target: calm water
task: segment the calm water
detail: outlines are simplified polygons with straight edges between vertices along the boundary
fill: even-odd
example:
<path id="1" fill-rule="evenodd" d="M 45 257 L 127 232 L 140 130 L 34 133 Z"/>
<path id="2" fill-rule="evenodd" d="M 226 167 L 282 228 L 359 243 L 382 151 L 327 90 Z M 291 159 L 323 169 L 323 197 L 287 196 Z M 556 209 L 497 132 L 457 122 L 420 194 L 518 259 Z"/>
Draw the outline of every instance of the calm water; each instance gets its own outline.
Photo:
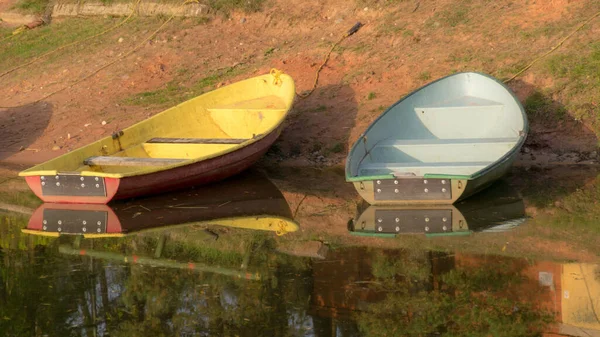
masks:
<path id="1" fill-rule="evenodd" d="M 360 244 L 322 244 L 318 237 L 302 236 L 303 222 L 295 217 L 279 189 L 265 176 L 240 177 L 206 189 L 95 207 L 43 205 L 30 214 L 23 208 L 0 214 L 0 336 L 539 336 L 552 333 L 577 336 L 600 336 L 600 264 L 537 257 L 466 253 L 458 243 L 454 249 L 378 248 L 391 240 L 408 240 L 410 236 L 428 236 L 430 240 L 462 240 L 465 234 L 499 236 L 527 225 L 524 203 L 513 190 L 500 184 L 475 200 L 434 210 L 402 208 L 375 209 L 361 204 L 349 221 L 339 221 L 337 227 L 353 234 Z M 389 218 L 402 217 L 403 229 L 378 221 L 382 214 Z"/>

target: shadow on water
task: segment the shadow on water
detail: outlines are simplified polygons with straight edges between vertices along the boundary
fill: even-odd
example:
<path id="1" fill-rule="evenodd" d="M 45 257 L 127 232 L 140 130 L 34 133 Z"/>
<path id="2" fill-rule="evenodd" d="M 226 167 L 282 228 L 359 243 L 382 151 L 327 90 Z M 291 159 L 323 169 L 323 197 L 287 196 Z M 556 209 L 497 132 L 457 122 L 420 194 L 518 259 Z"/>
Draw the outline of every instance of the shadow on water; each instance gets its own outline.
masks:
<path id="1" fill-rule="evenodd" d="M 46 102 L 37 103 L 9 109 L 0 109 L 0 130 L 2 130 L 2 139 L 0 139 L 0 160 L 1 160 L 27 147 L 35 141 L 43 132 L 49 123 L 52 113 L 52 105 Z"/>

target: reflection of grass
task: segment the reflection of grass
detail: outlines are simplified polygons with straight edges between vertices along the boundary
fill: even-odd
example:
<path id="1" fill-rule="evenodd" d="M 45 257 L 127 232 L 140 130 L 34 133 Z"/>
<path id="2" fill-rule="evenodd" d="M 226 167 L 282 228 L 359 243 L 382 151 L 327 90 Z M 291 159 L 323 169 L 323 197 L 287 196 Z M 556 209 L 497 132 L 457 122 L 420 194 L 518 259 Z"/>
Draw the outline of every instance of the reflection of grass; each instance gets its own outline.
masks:
<path id="1" fill-rule="evenodd" d="M 56 238 L 41 236 L 26 234 L 22 233 L 21 229 L 26 227 L 29 220 L 29 216 L 12 214 L 8 215 L 0 212 L 0 254 L 3 249 L 9 249 L 30 250 L 39 245 L 48 245 L 55 241 Z"/>
<path id="2" fill-rule="evenodd" d="M 600 226 L 598 226 L 598 219 L 600 219 L 600 206 L 596 200 L 600 200 L 600 178 L 596 178 L 595 183 L 591 186 L 583 189 L 579 189 L 562 199 L 559 207 L 554 209 L 552 214 L 544 214 L 534 221 L 556 230 L 564 230 L 569 232 L 573 237 L 588 241 L 591 244 L 598 241 L 600 234 Z"/>
<path id="3" fill-rule="evenodd" d="M 551 322 L 553 315 L 521 295 L 519 290 L 524 282 L 528 282 L 528 288 L 542 290 L 536 279 L 529 279 L 523 274 L 524 260 L 515 261 L 498 259 L 490 261 L 480 260 L 492 263 L 470 267 L 457 265 L 454 257 L 442 254 L 432 257 L 431 263 L 437 266 L 432 268 L 427 261 L 420 264 L 422 276 L 417 277 L 395 278 L 403 268 L 402 264 L 418 262 L 410 258 L 387 259 L 387 266 L 383 273 L 375 255 L 372 272 L 376 279 L 368 283 L 369 290 L 375 293 L 384 292 L 379 301 L 368 303 L 363 313 L 358 315 L 357 322 L 362 332 L 377 336 L 414 335 L 465 336 L 536 336 Z M 399 265 L 395 268 L 390 268 L 391 265 Z M 518 302 L 518 310 L 514 309 Z"/>
<path id="4" fill-rule="evenodd" d="M 35 208 L 39 206 L 42 202 L 36 195 L 29 191 L 20 191 L 16 192 L 0 191 L 0 203 L 4 203 L 14 205 L 22 206 L 30 208 Z"/>

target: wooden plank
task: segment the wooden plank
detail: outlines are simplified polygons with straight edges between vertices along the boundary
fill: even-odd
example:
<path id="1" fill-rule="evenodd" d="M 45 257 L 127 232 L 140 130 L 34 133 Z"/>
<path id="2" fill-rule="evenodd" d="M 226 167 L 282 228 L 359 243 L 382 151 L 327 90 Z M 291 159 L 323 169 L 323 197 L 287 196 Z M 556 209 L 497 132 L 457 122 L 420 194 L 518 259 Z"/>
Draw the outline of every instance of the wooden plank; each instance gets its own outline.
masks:
<path id="1" fill-rule="evenodd" d="M 83 161 L 85 165 L 94 166 L 166 166 L 183 162 L 185 159 L 156 158 L 145 158 L 123 157 L 98 156 L 94 157 L 91 157 Z"/>
<path id="2" fill-rule="evenodd" d="M 220 138 L 153 138 L 146 142 L 149 143 L 168 143 L 191 144 L 240 144 L 249 140 L 249 139 Z"/>

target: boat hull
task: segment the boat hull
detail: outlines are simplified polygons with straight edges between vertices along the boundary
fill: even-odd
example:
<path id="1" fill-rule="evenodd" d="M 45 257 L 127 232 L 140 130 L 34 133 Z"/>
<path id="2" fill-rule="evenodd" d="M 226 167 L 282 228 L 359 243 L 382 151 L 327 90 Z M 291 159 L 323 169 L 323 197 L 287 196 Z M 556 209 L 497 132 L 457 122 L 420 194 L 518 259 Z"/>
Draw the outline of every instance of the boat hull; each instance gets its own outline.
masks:
<path id="1" fill-rule="evenodd" d="M 31 190 L 41 199 L 45 202 L 56 203 L 77 203 L 106 204 L 112 200 L 159 194 L 195 185 L 201 185 L 219 181 L 244 171 L 260 159 L 277 139 L 283 128 L 281 124 L 277 129 L 261 139 L 247 146 L 221 156 L 167 170 L 141 175 L 118 178 L 98 177 L 104 183 L 104 192 L 99 195 L 83 195 L 82 189 L 72 188 L 73 192 L 62 195 L 50 195 L 44 193 L 42 183 L 46 180 L 58 177 L 59 181 L 68 177 L 81 177 L 73 174 L 63 175 L 58 175 L 54 177 L 36 176 L 27 176 L 26 180 Z M 83 177 L 93 179 L 97 177 Z"/>

